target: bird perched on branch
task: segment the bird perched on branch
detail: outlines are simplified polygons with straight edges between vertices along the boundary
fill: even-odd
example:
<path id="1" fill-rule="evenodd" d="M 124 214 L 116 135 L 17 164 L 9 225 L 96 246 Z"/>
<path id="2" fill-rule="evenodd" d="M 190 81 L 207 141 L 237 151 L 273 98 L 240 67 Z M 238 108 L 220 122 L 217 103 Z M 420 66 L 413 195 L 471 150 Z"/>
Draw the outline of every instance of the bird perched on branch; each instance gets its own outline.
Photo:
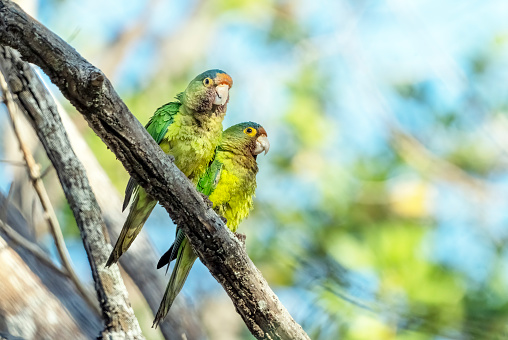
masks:
<path id="1" fill-rule="evenodd" d="M 221 216 L 227 219 L 227 226 L 232 232 L 236 232 L 238 225 L 249 213 L 253 206 L 253 199 L 256 187 L 256 175 L 258 171 L 257 155 L 263 152 L 267 153 L 270 146 L 265 129 L 259 124 L 252 122 L 246 122 L 232 126 L 223 132 L 222 140 L 218 147 L 213 161 L 198 182 L 198 190 L 209 198 L 213 205 L 213 209 Z M 171 247 L 160 259 L 157 268 L 161 268 L 176 258 L 176 263 L 172 273 L 162 301 L 154 321 L 154 327 L 158 325 L 167 314 L 174 300 L 182 288 L 191 268 L 197 257 L 192 249 L 188 240 L 181 229 L 177 228 L 175 241 Z"/>
<path id="2" fill-rule="evenodd" d="M 222 124 L 226 111 L 229 95 L 229 91 L 233 83 L 231 77 L 223 71 L 215 69 L 203 72 L 191 81 L 185 91 L 176 96 L 176 101 L 168 103 L 156 110 L 146 126 L 149 133 L 166 153 L 174 156 L 175 165 L 195 184 L 204 173 L 213 157 L 222 133 Z M 130 246 L 141 230 L 144 224 L 157 202 L 131 178 L 126 188 L 123 210 L 126 208 L 133 196 L 130 212 L 125 222 L 119 237 L 107 262 L 106 267 L 116 262 L 120 257 Z"/>

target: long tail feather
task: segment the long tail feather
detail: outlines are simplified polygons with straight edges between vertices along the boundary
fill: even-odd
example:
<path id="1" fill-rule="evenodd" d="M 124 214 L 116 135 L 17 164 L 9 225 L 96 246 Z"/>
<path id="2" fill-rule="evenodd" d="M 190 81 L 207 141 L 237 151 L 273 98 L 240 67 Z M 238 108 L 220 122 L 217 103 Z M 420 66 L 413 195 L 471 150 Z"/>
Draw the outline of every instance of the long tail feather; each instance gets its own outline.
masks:
<path id="1" fill-rule="evenodd" d="M 177 228 L 175 240 L 167 252 L 163 254 L 159 260 L 157 265 L 157 269 L 159 269 L 163 267 L 163 266 L 167 264 L 169 265 L 171 261 L 175 260 L 177 257 L 179 249 L 181 244 L 185 238 L 185 235 L 183 231 L 179 228 Z"/>
<path id="2" fill-rule="evenodd" d="M 197 258 L 192 249 L 186 237 L 181 244 L 176 261 L 175 266 L 172 272 L 170 279 L 159 308 L 156 314 L 152 327 L 156 328 L 168 313 L 176 297 L 181 290 L 194 263 Z"/>
<path id="3" fill-rule="evenodd" d="M 107 268 L 108 267 L 117 262 L 120 257 L 130 246 L 141 230 L 143 226 L 157 202 L 145 193 L 144 190 L 140 189 L 138 194 L 136 194 L 129 213 L 118 239 L 110 256 L 106 264 Z"/>
<path id="4" fill-rule="evenodd" d="M 137 186 L 137 185 L 136 181 L 132 178 L 130 178 L 126 187 L 125 194 L 124 203 L 123 201 L 122 211 L 124 211 L 129 204 L 130 202 L 131 197 L 135 190 Z"/>
<path id="5" fill-rule="evenodd" d="M 174 243 L 173 243 L 167 252 L 163 254 L 159 260 L 157 265 L 157 269 L 159 269 L 166 265 L 169 265 L 171 261 L 170 258 L 171 258 L 174 246 Z"/>

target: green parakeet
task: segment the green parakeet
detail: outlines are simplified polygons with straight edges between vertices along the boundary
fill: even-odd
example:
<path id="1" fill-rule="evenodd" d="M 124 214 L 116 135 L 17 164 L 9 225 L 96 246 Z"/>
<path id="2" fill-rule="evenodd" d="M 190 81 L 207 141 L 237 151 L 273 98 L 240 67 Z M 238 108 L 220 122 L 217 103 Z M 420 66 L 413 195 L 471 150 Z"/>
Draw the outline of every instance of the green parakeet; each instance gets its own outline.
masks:
<path id="1" fill-rule="evenodd" d="M 208 165 L 212 159 L 222 134 L 222 124 L 226 111 L 229 95 L 229 90 L 232 86 L 232 78 L 223 71 L 215 69 L 203 72 L 191 81 L 185 91 L 176 96 L 176 101 L 168 103 L 156 110 L 146 126 L 149 133 L 166 153 L 174 156 L 176 166 L 192 181 L 196 183 L 206 170 Z M 113 250 L 107 262 L 106 267 L 117 262 L 121 255 L 127 250 L 141 230 L 144 224 L 157 202 L 131 178 L 128 183 L 123 206 L 123 211 L 127 207 L 133 194 L 133 201 L 127 218 Z"/>
<path id="2" fill-rule="evenodd" d="M 258 169 L 256 159 L 258 154 L 263 152 L 267 153 L 270 146 L 265 129 L 257 123 L 251 122 L 246 122 L 232 126 L 223 132 L 221 142 L 217 148 L 214 159 L 198 183 L 198 190 L 208 196 L 213 205 L 213 209 L 220 215 L 227 219 L 227 226 L 232 232 L 236 231 L 239 224 L 249 213 L 253 206 L 253 199 L 256 187 L 256 176 Z M 177 228 L 175 241 L 171 247 L 161 258 L 158 264 L 158 269 L 176 259 L 176 263 L 172 273 L 162 301 L 154 321 L 155 327 L 166 316 L 174 300 L 182 288 L 191 268 L 197 257 L 194 253 L 188 240 L 181 229 Z"/>

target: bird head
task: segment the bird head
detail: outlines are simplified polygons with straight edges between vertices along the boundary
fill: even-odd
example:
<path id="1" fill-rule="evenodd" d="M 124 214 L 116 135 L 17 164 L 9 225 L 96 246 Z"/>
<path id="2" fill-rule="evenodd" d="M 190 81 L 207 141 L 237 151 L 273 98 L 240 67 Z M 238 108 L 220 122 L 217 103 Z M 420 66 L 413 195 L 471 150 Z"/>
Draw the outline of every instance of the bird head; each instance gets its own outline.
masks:
<path id="1" fill-rule="evenodd" d="M 266 130 L 260 125 L 254 122 L 245 122 L 243 123 L 237 124 L 230 127 L 223 132 L 221 145 L 220 147 L 222 150 L 229 151 L 236 153 L 246 153 L 251 155 L 257 159 L 257 155 L 263 152 L 266 154 L 269 150 L 270 146 L 267 136 Z"/>
<path id="2" fill-rule="evenodd" d="M 232 79 L 226 72 L 216 69 L 203 72 L 192 80 L 184 92 L 182 98 L 182 103 L 193 111 L 200 113 L 209 113 L 217 111 L 224 112 L 229 98 L 229 90 L 233 84 Z"/>

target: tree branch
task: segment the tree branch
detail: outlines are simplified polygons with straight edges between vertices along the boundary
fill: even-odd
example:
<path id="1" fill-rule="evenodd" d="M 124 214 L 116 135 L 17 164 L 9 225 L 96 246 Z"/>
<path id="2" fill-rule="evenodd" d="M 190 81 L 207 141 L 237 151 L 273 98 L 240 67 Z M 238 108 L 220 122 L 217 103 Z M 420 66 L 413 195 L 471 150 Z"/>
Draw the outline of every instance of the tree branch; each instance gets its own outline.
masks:
<path id="1" fill-rule="evenodd" d="M 12 2 L 0 0 L 0 43 L 8 45 L 19 50 L 23 58 L 40 66 L 66 97 L 85 118 L 90 126 L 116 155 L 134 179 L 164 206 L 175 223 L 183 228 L 198 256 L 224 288 L 252 334 L 259 339 L 310 339 L 301 327 L 295 322 L 270 288 L 259 271 L 248 257 L 241 245 L 212 209 L 208 207 L 190 182 L 176 167 L 169 156 L 165 154 L 130 112 L 101 71 L 89 63 L 59 37 L 27 15 Z"/>

